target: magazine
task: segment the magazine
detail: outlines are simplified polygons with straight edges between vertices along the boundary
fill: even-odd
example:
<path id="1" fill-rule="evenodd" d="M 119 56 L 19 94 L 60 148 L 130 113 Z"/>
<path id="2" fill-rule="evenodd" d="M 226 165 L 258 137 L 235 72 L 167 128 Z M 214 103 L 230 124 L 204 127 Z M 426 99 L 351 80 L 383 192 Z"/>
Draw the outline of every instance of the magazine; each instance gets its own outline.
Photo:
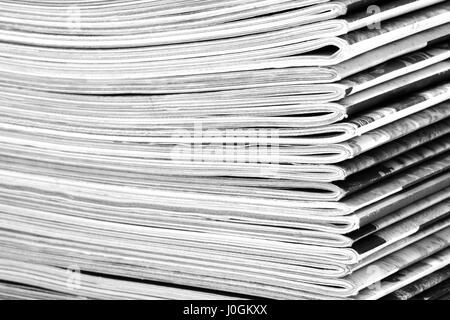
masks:
<path id="1" fill-rule="evenodd" d="M 412 300 L 447 300 L 449 299 L 450 287 L 450 281 L 448 280 L 447 280 L 429 289 L 424 292 L 419 294 L 411 299 Z"/>
<path id="2" fill-rule="evenodd" d="M 190 299 L 207 300 L 274 299 L 359 300 L 388 299 L 445 299 L 449 297 L 450 227 L 450 1 L 440 0 L 146 0 L 20 1 L 0 0 L 0 299 Z"/>
<path id="3" fill-rule="evenodd" d="M 426 276 L 387 295 L 383 297 L 383 300 L 407 300 L 411 299 L 425 291 L 445 281 L 450 278 L 450 266 L 447 266 L 436 271 Z"/>
<path id="4" fill-rule="evenodd" d="M 160 300 L 164 299 L 177 300 L 183 300 L 188 296 L 193 300 L 222 300 L 229 299 L 238 300 L 238 297 L 203 292 L 199 290 L 192 290 L 160 285 L 122 280 L 95 275 L 83 274 L 74 266 L 70 268 L 62 268 L 50 265 L 42 265 L 19 260 L 12 260 L 1 258 L 0 267 L 2 271 L 2 282 L 0 286 L 0 296 L 16 299 L 32 299 L 81 300 L 89 299 L 138 300 Z"/>
<path id="5" fill-rule="evenodd" d="M 376 285 L 370 288 L 365 289 L 358 294 L 354 299 L 361 300 L 376 300 L 384 297 L 391 293 L 416 281 L 421 281 L 425 276 L 425 278 L 434 272 L 450 264 L 450 249 L 446 249 L 419 262 L 384 279 Z"/>
<path id="6" fill-rule="evenodd" d="M 58 163 L 14 156 L 10 156 L 5 153 L 0 154 L 0 169 L 34 173 L 42 175 L 111 184 L 154 188 L 170 191 L 189 190 L 203 193 L 229 195 L 254 196 L 265 198 L 300 200 L 338 201 L 358 191 L 380 182 L 398 173 L 422 162 L 450 151 L 450 143 L 445 136 L 426 145 L 411 150 L 390 160 L 381 163 L 368 169 L 361 171 L 356 175 L 348 177 L 345 181 L 340 181 L 332 183 L 323 182 L 287 180 L 276 178 L 259 179 L 245 178 L 213 177 L 193 177 L 187 176 L 171 177 L 154 175 L 149 173 L 135 174 L 113 171 L 105 169 L 93 170 L 78 164 Z M 216 189 L 220 185 L 220 194 Z"/>
<path id="7" fill-rule="evenodd" d="M 41 242 L 28 242 L 25 251 L 18 249 L 11 250 L 7 249 L 4 255 L 12 258 L 20 255 L 26 256 L 28 260 L 39 264 L 44 261 L 53 265 L 67 265 L 67 260 L 64 260 L 64 256 L 84 270 L 101 270 L 103 266 L 107 264 L 109 274 L 122 274 L 126 272 L 129 276 L 137 277 L 137 272 L 143 272 L 153 280 L 161 280 L 171 283 L 181 281 L 185 284 L 224 291 L 228 290 L 233 291 L 237 289 L 244 294 L 265 297 L 278 297 L 283 296 L 287 298 L 311 297 L 313 295 L 322 295 L 339 297 L 343 298 L 352 296 L 374 283 L 383 279 L 402 269 L 422 260 L 448 247 L 448 233 L 450 229 L 446 228 L 408 246 L 356 271 L 352 274 L 341 279 L 312 277 L 294 272 L 290 266 L 285 264 L 285 269 L 278 271 L 263 268 L 260 262 L 257 269 L 237 267 L 232 264 L 216 266 L 209 260 L 208 267 L 198 260 L 197 264 L 203 265 L 201 274 L 199 274 L 199 266 L 190 266 L 186 262 L 177 268 L 176 264 L 164 263 L 165 267 L 162 269 L 157 266 L 164 262 L 154 259 L 150 265 L 147 261 L 145 270 L 138 266 L 138 259 L 134 258 L 134 264 L 133 268 L 118 262 L 107 262 L 100 255 L 91 249 L 88 260 L 83 260 L 86 255 L 84 251 L 75 250 L 77 242 L 67 243 L 64 250 L 58 249 L 58 241 L 53 241 L 52 251 L 44 250 L 35 255 L 31 251 L 34 247 L 43 245 L 46 241 L 41 236 Z M 134 248 L 137 255 L 141 249 L 139 245 Z M 182 266 L 183 272 L 173 272 Z M 237 288 L 230 290 L 232 284 L 237 285 Z M 278 288 L 279 295 L 272 294 Z M 115 255 L 108 254 L 109 260 Z M 50 252 L 60 252 L 55 255 Z M 121 259 L 125 259 L 124 253 Z M 289 271 L 288 275 L 285 271 Z"/>
<path id="8" fill-rule="evenodd" d="M 169 138 L 166 144 L 152 144 L 153 138 L 144 136 L 132 137 L 101 135 L 93 135 L 74 132 L 1 123 L 0 128 L 2 132 L 0 142 L 5 142 L 48 149 L 52 152 L 68 152 L 89 153 L 88 157 L 110 157 L 145 158 L 147 164 L 154 160 L 162 160 L 169 161 L 171 166 L 175 166 L 179 162 L 192 164 L 196 162 L 204 169 L 205 164 L 212 162 L 245 163 L 251 159 L 253 163 L 302 163 L 333 164 L 352 158 L 444 119 L 448 118 L 449 112 L 448 101 L 426 109 L 344 142 L 336 144 L 318 145 L 295 145 L 295 139 L 288 139 L 256 136 L 250 137 L 241 136 L 235 137 L 216 137 L 218 144 L 201 144 L 203 136 L 194 137 L 182 135 Z M 256 152 L 252 146 L 240 145 L 239 141 L 247 143 L 254 143 L 275 146 L 264 153 Z M 223 144 L 232 141 L 231 148 L 223 149 Z M 187 140 L 192 145 L 184 145 Z"/>
<path id="9" fill-rule="evenodd" d="M 447 200 L 450 196 L 450 188 L 447 187 L 435 193 L 413 202 L 409 205 L 403 207 L 390 213 L 371 223 L 362 226 L 358 229 L 346 235 L 348 237 L 354 241 L 358 241 L 365 238 L 374 233 L 414 215 L 421 211 L 426 209 L 434 205 L 442 202 Z"/>

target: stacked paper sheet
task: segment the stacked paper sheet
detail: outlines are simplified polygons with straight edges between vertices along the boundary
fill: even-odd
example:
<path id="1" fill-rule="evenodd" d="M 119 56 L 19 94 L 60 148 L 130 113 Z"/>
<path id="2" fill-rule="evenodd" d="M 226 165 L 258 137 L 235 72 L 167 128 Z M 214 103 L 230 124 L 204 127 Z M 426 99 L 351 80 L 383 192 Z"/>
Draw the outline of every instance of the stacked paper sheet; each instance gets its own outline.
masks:
<path id="1" fill-rule="evenodd" d="M 448 297 L 450 214 L 450 2 L 435 0 L 363 1 L 286 0 L 156 1 L 81 1 L 61 4 L 56 1 L 0 1 L 0 298 L 34 299 L 225 299 L 234 298 L 315 299 L 435 299 Z"/>

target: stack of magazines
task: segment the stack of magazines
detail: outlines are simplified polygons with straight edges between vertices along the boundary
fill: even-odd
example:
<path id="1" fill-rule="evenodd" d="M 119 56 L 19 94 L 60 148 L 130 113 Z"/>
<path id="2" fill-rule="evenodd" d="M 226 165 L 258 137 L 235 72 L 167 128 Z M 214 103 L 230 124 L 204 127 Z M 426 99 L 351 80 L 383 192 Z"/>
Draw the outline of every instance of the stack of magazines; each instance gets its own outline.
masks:
<path id="1" fill-rule="evenodd" d="M 52 0 L 0 0 L 0 298 L 25 299 L 362 299 L 448 299 L 450 283 L 450 1 L 441 0 L 210 0 L 92 0 L 59 2 Z"/>

